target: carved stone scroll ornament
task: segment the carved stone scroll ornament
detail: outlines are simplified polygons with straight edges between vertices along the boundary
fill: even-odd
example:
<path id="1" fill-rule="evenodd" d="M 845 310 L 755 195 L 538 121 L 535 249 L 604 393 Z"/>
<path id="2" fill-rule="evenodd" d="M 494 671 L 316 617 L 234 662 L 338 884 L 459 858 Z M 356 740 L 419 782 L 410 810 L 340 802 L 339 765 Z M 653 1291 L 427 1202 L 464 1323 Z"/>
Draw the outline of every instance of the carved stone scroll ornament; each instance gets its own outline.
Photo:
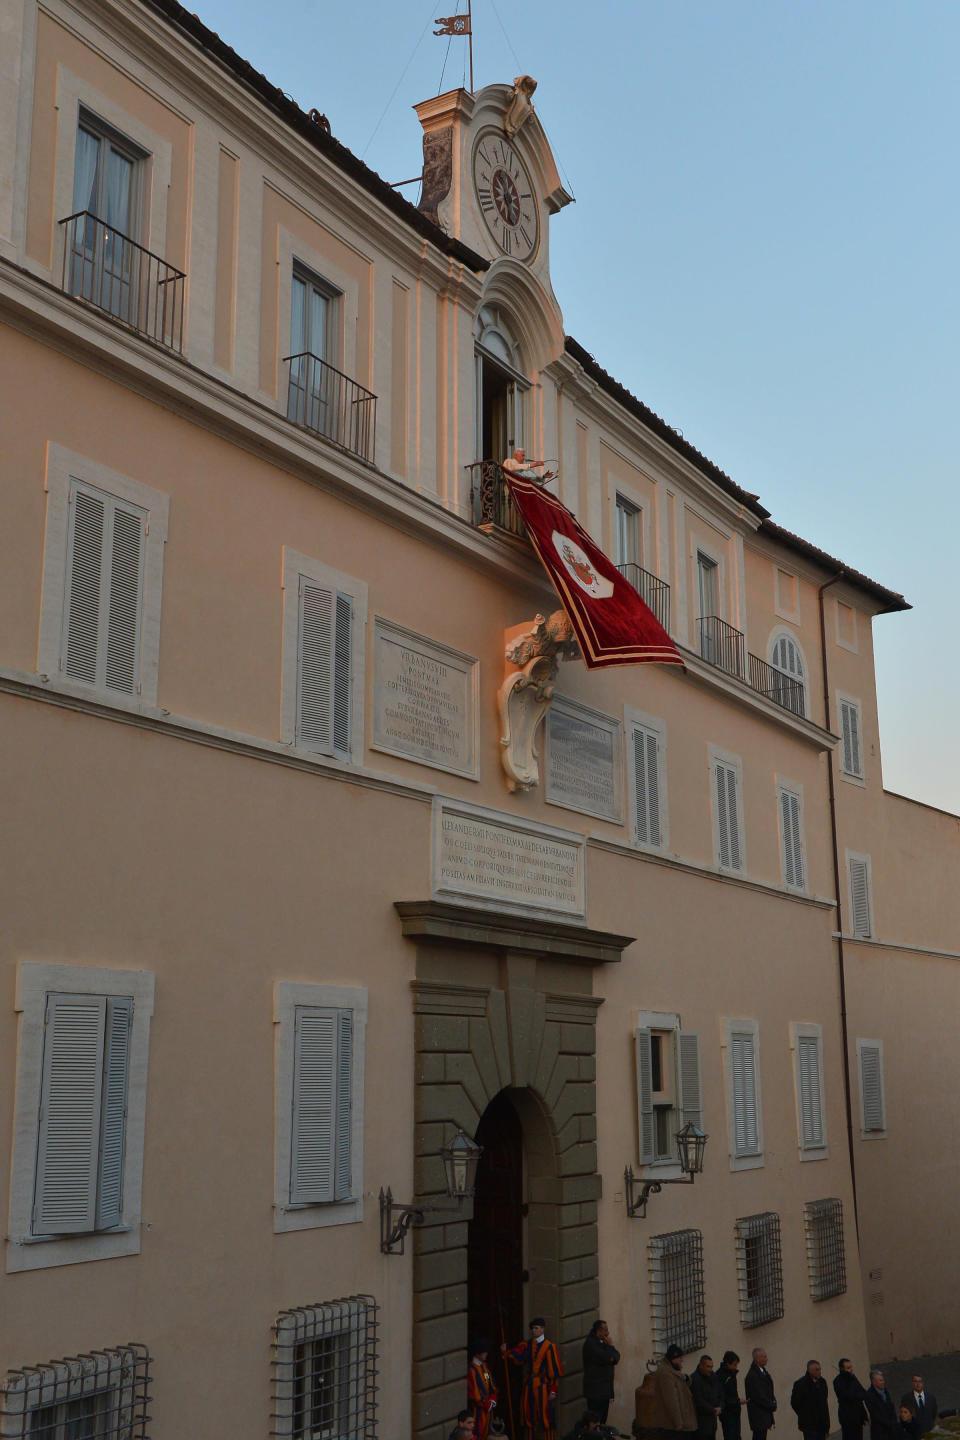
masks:
<path id="1" fill-rule="evenodd" d="M 547 618 L 537 613 L 531 627 L 508 641 L 505 654 L 509 665 L 515 667 L 506 677 L 497 695 L 502 727 L 501 758 L 509 791 L 526 791 L 536 786 L 540 779 L 537 740 L 538 731 L 553 701 L 559 659 L 578 659 L 580 652 L 568 615 L 561 608 Z"/>
<path id="2" fill-rule="evenodd" d="M 513 138 L 522 127 L 534 110 L 531 98 L 537 87 L 537 81 L 528 74 L 515 77 L 512 98 L 505 113 L 504 129 L 508 137 Z"/>

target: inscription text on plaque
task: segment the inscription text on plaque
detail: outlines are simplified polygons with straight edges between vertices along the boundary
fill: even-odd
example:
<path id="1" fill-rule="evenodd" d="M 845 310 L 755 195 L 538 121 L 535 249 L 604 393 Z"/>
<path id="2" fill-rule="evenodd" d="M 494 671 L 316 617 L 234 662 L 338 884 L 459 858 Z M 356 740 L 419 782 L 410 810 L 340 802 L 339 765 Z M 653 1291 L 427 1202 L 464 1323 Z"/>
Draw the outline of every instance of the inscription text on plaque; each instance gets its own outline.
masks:
<path id="1" fill-rule="evenodd" d="M 436 899 L 470 897 L 523 910 L 546 911 L 570 919 L 585 919 L 585 837 L 553 827 L 531 825 L 506 814 L 438 797 L 434 800 L 433 893 Z"/>
<path id="2" fill-rule="evenodd" d="M 472 778 L 477 777 L 476 732 L 475 720 L 478 663 L 475 659 L 387 621 L 375 616 L 373 733 L 372 748 Z"/>

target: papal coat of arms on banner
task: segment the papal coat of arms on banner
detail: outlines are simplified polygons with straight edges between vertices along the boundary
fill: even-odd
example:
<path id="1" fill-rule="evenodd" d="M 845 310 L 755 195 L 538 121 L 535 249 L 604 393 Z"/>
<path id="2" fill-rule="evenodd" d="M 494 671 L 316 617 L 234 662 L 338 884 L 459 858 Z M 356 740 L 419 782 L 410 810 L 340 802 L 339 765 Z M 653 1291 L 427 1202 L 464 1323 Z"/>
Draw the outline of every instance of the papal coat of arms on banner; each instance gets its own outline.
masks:
<path id="1" fill-rule="evenodd" d="M 564 567 L 573 580 L 587 593 L 596 598 L 609 598 L 614 589 L 613 583 L 599 575 L 584 550 L 568 536 L 554 529 L 551 539 L 554 547 Z"/>

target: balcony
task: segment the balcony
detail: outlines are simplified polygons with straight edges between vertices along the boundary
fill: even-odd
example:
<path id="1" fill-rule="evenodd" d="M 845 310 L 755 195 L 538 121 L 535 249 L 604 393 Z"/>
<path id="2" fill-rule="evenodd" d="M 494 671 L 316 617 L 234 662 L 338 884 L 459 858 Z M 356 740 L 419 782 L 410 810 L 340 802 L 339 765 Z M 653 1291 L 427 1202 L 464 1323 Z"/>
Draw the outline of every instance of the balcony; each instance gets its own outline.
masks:
<path id="1" fill-rule="evenodd" d="M 637 592 L 665 630 L 670 631 L 670 587 L 668 583 L 660 579 L 636 563 L 628 562 L 617 566 L 618 570 Z"/>
<path id="2" fill-rule="evenodd" d="M 704 660 L 747 684 L 755 691 L 779 706 L 805 719 L 805 695 L 802 683 L 784 674 L 755 655 L 745 650 L 743 633 L 715 615 L 697 619 L 699 653 Z"/>
<path id="3" fill-rule="evenodd" d="M 183 315 L 185 274 L 85 210 L 59 222 L 64 229 L 62 288 L 66 294 L 90 304 L 152 342 L 181 354 L 183 347 Z"/>
<path id="4" fill-rule="evenodd" d="M 374 455 L 377 397 L 317 356 L 309 352 L 284 357 L 283 363 L 290 365 L 287 406 L 288 419 L 372 464 Z"/>
<path id="5" fill-rule="evenodd" d="M 526 537 L 526 530 L 509 493 L 500 463 L 492 460 L 477 461 L 470 467 L 472 479 L 471 493 L 473 522 L 476 527 L 482 529 L 499 529 L 520 537 Z"/>

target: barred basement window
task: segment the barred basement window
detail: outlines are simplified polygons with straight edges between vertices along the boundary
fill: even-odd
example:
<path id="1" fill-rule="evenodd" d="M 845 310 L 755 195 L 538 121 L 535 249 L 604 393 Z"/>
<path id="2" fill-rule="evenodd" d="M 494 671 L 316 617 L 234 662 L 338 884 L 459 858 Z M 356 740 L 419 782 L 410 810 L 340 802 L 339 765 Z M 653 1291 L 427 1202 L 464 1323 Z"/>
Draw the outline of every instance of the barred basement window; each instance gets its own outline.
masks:
<path id="1" fill-rule="evenodd" d="M 706 1342 L 703 1272 L 702 1237 L 700 1230 L 688 1229 L 652 1236 L 649 1243 L 651 1318 L 655 1353 L 662 1356 L 669 1344 L 677 1344 L 686 1353 L 703 1347 Z"/>
<path id="2" fill-rule="evenodd" d="M 273 1436 L 293 1440 L 375 1440 L 377 1427 L 377 1306 L 374 1298 L 362 1295 L 281 1312 L 274 1327 Z"/>
<path id="3" fill-rule="evenodd" d="M 747 1329 L 782 1317 L 784 1313 L 780 1227 L 779 1216 L 771 1211 L 738 1219 L 735 1223 L 739 1301 L 742 1326 Z"/>
<path id="4" fill-rule="evenodd" d="M 804 1207 L 808 1269 L 811 1297 L 815 1302 L 845 1293 L 847 1288 L 845 1266 L 842 1201 L 831 1198 L 806 1203 Z"/>
<path id="5" fill-rule="evenodd" d="M 0 1434 L 7 1440 L 148 1440 L 150 1369 L 150 1354 L 144 1345 L 132 1344 L 11 1371 L 0 1387 Z"/>

